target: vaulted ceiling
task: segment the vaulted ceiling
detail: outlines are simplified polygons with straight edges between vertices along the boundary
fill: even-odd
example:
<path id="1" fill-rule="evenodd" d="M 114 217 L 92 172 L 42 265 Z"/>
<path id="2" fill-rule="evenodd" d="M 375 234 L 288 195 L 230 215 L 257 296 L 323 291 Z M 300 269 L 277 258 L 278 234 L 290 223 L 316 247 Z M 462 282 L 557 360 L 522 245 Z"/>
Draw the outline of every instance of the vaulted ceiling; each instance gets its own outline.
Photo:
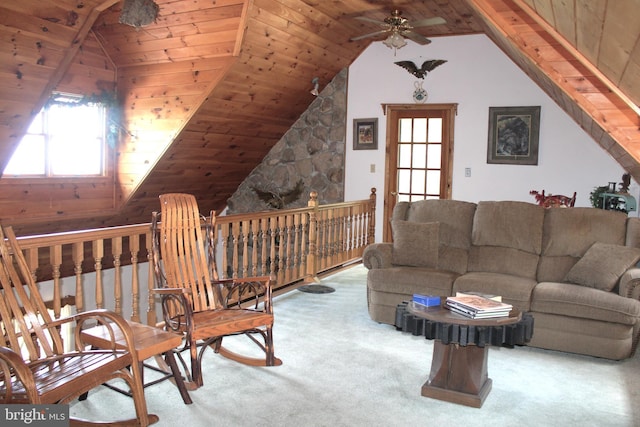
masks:
<path id="1" fill-rule="evenodd" d="M 361 16 L 381 21 L 396 7 L 410 22 L 440 16 L 447 23 L 415 30 L 428 37 L 485 33 L 636 179 L 640 182 L 640 133 L 639 129 L 640 77 L 640 0 L 342 0 L 156 0 L 160 12 L 155 22 L 139 29 L 118 22 L 124 4 L 118 0 L 22 0 L 0 4 L 0 164 L 3 168 L 30 121 L 54 89 L 90 87 L 94 90 L 116 87 L 122 105 L 121 134 L 123 140 L 115 152 L 115 188 L 104 205 L 75 209 L 71 200 L 66 210 L 52 201 L 37 214 L 11 204 L 28 205 L 34 183 L 0 197 L 0 218 L 22 227 L 22 234 L 145 222 L 156 207 L 158 193 L 191 191 L 205 209 L 220 209 L 242 181 L 314 99 L 309 93 L 312 78 L 318 77 L 322 87 L 347 66 L 376 38 L 350 42 L 351 38 L 381 29 L 375 24 L 355 18 Z M 79 184 L 75 186 L 69 199 L 88 199 Z M 62 191 L 61 186 L 51 185 L 46 192 Z"/>

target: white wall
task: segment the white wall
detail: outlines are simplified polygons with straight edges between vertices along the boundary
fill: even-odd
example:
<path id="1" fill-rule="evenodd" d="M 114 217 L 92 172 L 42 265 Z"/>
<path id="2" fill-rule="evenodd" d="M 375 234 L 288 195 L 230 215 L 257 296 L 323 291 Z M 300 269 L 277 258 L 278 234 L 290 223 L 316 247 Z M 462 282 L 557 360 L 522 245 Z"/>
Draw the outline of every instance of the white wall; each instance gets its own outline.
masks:
<path id="1" fill-rule="evenodd" d="M 458 113 L 455 120 L 452 199 L 476 202 L 482 200 L 515 200 L 534 202 L 531 190 L 570 195 L 577 191 L 576 206 L 590 206 L 589 195 L 593 188 L 613 182 L 620 182 L 625 170 L 565 113 L 485 35 L 433 38 L 431 44 L 423 47 L 412 42 L 395 53 L 380 42 L 373 42 L 349 68 L 345 181 L 345 200 L 357 200 L 367 198 L 372 187 L 376 187 L 378 193 L 376 239 L 381 242 L 384 188 L 386 122 L 381 103 L 413 103 L 412 95 L 416 78 L 393 62 L 409 59 L 419 66 L 427 59 L 444 59 L 448 61 L 428 74 L 424 81 L 424 88 L 429 92 L 427 103 L 458 103 Z M 541 111 L 538 166 L 486 164 L 489 106 L 539 106 Z M 378 150 L 352 150 L 353 118 L 378 118 Z M 632 180 L 631 193 L 638 198 L 638 185 Z M 464 177 L 465 168 L 471 168 L 471 177 Z M 375 173 L 370 172 L 371 164 L 375 165 Z M 637 211 L 629 215 L 638 216 Z"/>

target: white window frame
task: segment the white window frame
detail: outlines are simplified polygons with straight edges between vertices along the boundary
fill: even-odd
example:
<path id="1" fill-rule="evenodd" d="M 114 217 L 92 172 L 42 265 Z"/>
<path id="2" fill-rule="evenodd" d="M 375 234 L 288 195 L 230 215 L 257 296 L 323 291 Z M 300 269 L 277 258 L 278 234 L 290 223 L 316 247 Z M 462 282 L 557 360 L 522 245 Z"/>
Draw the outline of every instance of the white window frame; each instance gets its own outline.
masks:
<path id="1" fill-rule="evenodd" d="M 40 155 L 40 161 L 44 162 L 44 171 L 36 173 L 3 173 L 2 178 L 67 178 L 102 177 L 106 175 L 107 135 L 107 121 L 108 107 L 99 102 L 86 102 L 81 95 L 55 93 L 34 119 L 20 144 L 28 138 L 42 139 L 35 142 L 41 145 L 37 150 L 44 150 L 43 154 L 30 152 L 27 154 L 32 157 Z M 63 154 L 74 162 L 87 162 L 87 155 L 94 161 L 93 166 L 97 166 L 90 173 L 83 171 L 69 173 L 64 171 L 56 173 L 54 159 L 56 154 L 54 129 L 58 123 L 52 123 L 51 117 L 53 114 L 51 108 L 68 108 L 70 116 L 64 127 L 77 130 L 81 128 L 79 121 L 74 116 L 73 108 L 98 108 L 99 120 L 102 124 L 96 131 L 92 127 L 90 136 L 78 136 L 74 132 L 74 137 L 61 139 L 76 144 L 76 148 L 68 147 L 72 152 Z M 90 153 L 81 154 L 83 148 L 89 149 Z M 95 148 L 91 149 L 88 145 L 93 140 Z M 41 125 L 35 122 L 41 119 Z M 88 163 L 79 163 L 80 166 Z M 87 145 L 82 145 L 88 140 Z M 59 135 L 57 140 L 61 140 Z"/>

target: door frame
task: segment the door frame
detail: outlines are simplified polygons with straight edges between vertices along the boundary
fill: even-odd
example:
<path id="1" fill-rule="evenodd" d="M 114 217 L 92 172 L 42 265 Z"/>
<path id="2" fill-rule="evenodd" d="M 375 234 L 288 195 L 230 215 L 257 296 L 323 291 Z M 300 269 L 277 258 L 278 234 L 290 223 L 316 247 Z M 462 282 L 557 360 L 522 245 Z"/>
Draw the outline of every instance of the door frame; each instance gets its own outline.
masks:
<path id="1" fill-rule="evenodd" d="M 390 120 L 395 112 L 441 110 L 445 111 L 445 117 L 443 129 L 443 148 L 446 143 L 446 150 L 442 152 L 443 171 L 446 167 L 446 176 L 441 178 L 441 198 L 450 199 L 452 192 L 452 177 L 454 138 L 454 118 L 457 114 L 458 103 L 441 104 L 382 104 L 384 114 L 387 118 L 386 122 L 385 165 L 383 211 L 383 241 L 392 242 L 392 234 L 390 224 L 392 213 L 396 203 L 396 188 L 392 188 L 392 182 L 397 182 L 395 177 L 397 161 L 397 147 L 396 138 L 392 138 L 391 131 L 393 127 Z"/>

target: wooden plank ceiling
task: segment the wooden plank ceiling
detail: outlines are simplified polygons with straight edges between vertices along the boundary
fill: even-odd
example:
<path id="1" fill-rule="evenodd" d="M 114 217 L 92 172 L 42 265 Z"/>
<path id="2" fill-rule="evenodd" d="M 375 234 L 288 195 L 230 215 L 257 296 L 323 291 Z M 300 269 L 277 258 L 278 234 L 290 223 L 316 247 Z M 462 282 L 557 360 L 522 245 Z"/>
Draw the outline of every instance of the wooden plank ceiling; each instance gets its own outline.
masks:
<path id="1" fill-rule="evenodd" d="M 116 152 L 115 190 L 98 209 L 76 208 L 77 199 L 92 197 L 75 189 L 50 197 L 50 208 L 34 213 L 28 209 L 33 186 L 21 189 L 22 196 L 0 200 L 0 221 L 14 223 L 20 235 L 144 222 L 157 207 L 158 193 L 187 191 L 196 195 L 203 210 L 222 209 L 236 188 L 314 99 L 309 93 L 312 78 L 319 77 L 321 88 L 360 54 L 373 39 L 350 42 L 350 38 L 380 29 L 374 24 L 355 19 L 358 15 L 382 21 L 396 7 L 410 22 L 441 15 L 447 23 L 418 30 L 427 37 L 485 32 L 640 182 L 638 114 L 624 102 L 625 97 L 637 105 L 640 99 L 638 80 L 640 61 L 639 24 L 635 18 L 639 0 L 616 2 L 601 0 L 424 0 L 346 0 L 341 2 L 304 0 L 155 0 L 160 8 L 156 22 L 139 29 L 118 23 L 123 4 L 117 0 L 24 0 L 0 4 L 0 165 L 4 165 L 29 123 L 32 112 L 38 110 L 52 90 L 70 87 L 98 75 L 102 81 L 110 70 L 122 104 L 121 135 L 123 140 Z M 83 52 L 95 43 L 102 49 L 102 58 L 92 53 L 92 62 Z M 46 192 L 61 190 L 52 184 Z M 94 82 L 93 90 L 105 82 Z M 612 84 L 602 83 L 605 76 Z"/>

